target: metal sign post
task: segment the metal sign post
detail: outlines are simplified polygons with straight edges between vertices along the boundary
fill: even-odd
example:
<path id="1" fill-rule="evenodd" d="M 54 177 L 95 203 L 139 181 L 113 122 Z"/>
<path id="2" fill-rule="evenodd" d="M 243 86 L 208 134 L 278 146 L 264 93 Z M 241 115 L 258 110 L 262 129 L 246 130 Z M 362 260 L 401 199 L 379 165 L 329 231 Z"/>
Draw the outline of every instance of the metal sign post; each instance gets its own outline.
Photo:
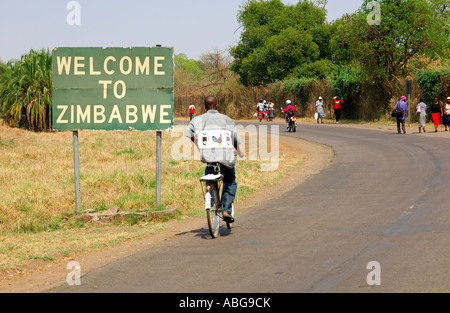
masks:
<path id="1" fill-rule="evenodd" d="M 74 161 L 74 167 L 75 189 L 76 211 L 77 216 L 81 211 L 81 200 L 80 181 L 79 160 L 79 154 L 78 135 L 78 131 L 73 131 L 73 139 Z"/>
<path id="2" fill-rule="evenodd" d="M 158 208 L 161 204 L 161 189 L 162 181 L 161 183 L 162 173 L 162 132 L 157 130 L 156 135 L 156 205 Z"/>

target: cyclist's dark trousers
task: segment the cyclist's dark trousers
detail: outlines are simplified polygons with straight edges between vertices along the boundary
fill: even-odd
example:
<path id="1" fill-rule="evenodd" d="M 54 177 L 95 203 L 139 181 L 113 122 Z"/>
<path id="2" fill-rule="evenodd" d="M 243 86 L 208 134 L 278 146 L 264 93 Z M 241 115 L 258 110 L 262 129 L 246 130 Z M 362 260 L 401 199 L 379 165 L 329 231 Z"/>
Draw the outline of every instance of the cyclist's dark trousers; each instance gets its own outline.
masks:
<path id="1" fill-rule="evenodd" d="M 223 211 L 224 212 L 231 214 L 232 206 L 232 202 L 233 204 L 235 198 L 237 189 L 237 185 L 235 173 L 235 167 L 231 168 L 231 169 L 221 164 L 220 165 L 221 174 L 224 176 L 223 185 L 222 197 Z M 205 171 L 205 175 L 213 174 L 213 168 L 207 167 Z"/>

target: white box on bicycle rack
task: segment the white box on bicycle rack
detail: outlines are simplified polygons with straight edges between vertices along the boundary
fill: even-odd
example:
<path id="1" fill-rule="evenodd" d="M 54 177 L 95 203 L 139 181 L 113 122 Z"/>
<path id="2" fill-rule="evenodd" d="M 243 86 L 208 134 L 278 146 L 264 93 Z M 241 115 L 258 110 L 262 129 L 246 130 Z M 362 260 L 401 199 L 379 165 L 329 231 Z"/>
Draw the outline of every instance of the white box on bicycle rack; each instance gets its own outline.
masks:
<path id="1" fill-rule="evenodd" d="M 201 131 L 197 131 L 195 134 L 195 138 L 197 145 L 199 149 L 202 162 L 207 163 L 214 163 L 229 164 L 231 165 L 235 163 L 235 158 L 233 141 L 232 132 L 224 130 L 205 130 Z"/>

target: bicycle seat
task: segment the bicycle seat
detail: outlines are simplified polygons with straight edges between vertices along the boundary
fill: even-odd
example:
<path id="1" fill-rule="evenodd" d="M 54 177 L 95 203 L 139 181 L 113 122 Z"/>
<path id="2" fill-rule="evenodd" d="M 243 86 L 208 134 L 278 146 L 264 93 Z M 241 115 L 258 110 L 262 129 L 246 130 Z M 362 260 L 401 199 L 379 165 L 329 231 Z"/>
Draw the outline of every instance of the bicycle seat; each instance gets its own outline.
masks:
<path id="1" fill-rule="evenodd" d="M 201 178 L 200 181 L 205 182 L 217 182 L 223 180 L 223 175 L 219 174 L 215 175 L 214 174 L 210 174 Z"/>

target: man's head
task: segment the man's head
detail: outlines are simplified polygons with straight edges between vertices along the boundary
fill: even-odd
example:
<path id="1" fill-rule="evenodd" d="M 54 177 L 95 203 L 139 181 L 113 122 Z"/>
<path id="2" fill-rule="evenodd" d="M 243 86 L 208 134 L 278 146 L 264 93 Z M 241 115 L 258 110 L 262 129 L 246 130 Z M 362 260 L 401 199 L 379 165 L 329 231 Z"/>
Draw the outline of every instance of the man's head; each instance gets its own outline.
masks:
<path id="1" fill-rule="evenodd" d="M 216 110 L 218 109 L 218 105 L 217 100 L 214 96 L 209 96 L 205 98 L 205 107 L 206 111 L 212 110 Z"/>

